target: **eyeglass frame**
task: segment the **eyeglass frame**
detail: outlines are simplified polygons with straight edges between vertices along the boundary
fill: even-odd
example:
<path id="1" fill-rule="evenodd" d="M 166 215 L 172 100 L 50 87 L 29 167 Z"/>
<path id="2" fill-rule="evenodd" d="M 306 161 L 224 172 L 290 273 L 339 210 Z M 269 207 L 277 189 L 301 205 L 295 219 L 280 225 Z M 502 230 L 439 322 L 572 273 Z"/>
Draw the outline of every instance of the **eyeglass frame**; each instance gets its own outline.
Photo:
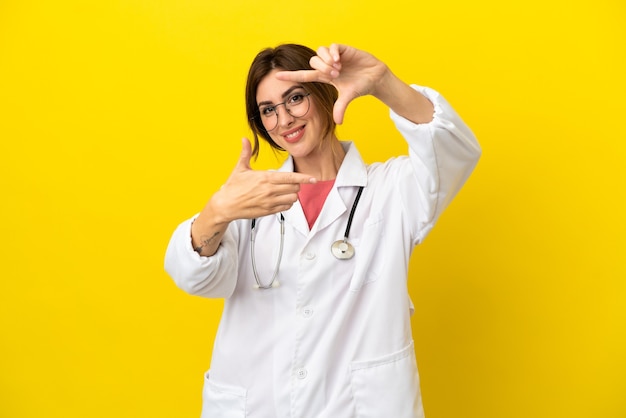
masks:
<path id="1" fill-rule="evenodd" d="M 311 105 L 309 96 L 312 94 L 304 89 L 304 88 L 300 87 L 305 93 L 294 92 L 290 93 L 287 97 L 285 101 L 275 104 L 268 104 L 267 107 L 273 108 L 272 110 L 276 118 L 276 124 L 271 129 L 267 129 L 265 125 L 261 107 L 257 108 L 257 113 L 252 119 L 258 118 L 266 132 L 274 131 L 278 125 L 278 119 L 279 117 L 277 107 L 283 105 L 288 114 L 296 118 L 300 117 L 304 117 L 309 111 Z M 289 109 L 287 103 L 293 96 L 301 94 L 306 98 L 308 105 L 306 112 L 299 116 L 294 116 Z"/>

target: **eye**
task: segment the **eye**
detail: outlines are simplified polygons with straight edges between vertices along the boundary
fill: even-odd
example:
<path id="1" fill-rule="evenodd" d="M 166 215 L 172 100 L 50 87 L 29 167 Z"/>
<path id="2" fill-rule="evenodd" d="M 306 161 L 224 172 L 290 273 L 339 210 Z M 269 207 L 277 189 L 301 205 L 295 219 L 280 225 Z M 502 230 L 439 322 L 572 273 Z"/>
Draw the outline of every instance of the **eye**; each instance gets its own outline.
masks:
<path id="1" fill-rule="evenodd" d="M 296 105 L 302 103 L 304 99 L 305 95 L 304 93 L 300 92 L 296 93 L 294 93 L 294 94 L 290 96 L 287 102 L 292 105 Z"/>
<path id="2" fill-rule="evenodd" d="M 273 106 L 265 106 L 267 107 L 262 107 L 260 110 L 261 115 L 265 116 L 266 117 L 272 116 L 273 113 L 275 113 L 275 107 Z"/>

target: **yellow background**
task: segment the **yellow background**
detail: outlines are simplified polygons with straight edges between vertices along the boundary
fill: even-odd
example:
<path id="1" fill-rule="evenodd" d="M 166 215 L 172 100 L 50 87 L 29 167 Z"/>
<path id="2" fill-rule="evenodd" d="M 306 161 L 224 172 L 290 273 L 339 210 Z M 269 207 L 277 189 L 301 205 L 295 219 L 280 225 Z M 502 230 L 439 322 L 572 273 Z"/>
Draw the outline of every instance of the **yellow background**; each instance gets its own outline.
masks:
<path id="1" fill-rule="evenodd" d="M 446 96 L 477 134 L 485 153 L 476 171 L 425 243 L 416 250 L 411 265 L 411 291 L 416 307 L 414 330 L 427 418 L 622 418 L 626 416 L 626 133 L 626 5 L 623 0 L 493 1 L 292 1 L 128 0 L 111 2 L 0 0 L 0 277 L 0 417 L 199 417 L 202 374 L 207 367 L 222 302 L 188 296 L 176 288 L 162 269 L 164 250 L 174 226 L 200 209 L 226 177 L 238 157 L 241 137 L 247 135 L 242 94 L 248 65 L 261 47 L 293 41 L 315 47 L 337 41 L 368 50 L 389 64 L 405 81 L 431 86 Z M 349 107 L 340 138 L 356 140 L 368 162 L 404 152 L 405 145 L 391 125 L 385 107 L 365 97 Z M 276 158 L 264 148 L 257 168 L 278 166 Z"/>

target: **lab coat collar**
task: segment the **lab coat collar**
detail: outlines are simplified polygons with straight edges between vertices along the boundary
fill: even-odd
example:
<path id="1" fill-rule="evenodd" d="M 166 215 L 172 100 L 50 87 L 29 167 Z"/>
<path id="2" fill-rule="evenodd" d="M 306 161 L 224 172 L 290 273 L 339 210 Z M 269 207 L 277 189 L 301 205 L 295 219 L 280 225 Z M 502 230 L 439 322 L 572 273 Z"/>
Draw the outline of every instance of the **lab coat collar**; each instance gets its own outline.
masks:
<path id="1" fill-rule="evenodd" d="M 340 142 L 346 153 L 335 182 L 335 187 L 350 186 L 366 186 L 367 182 L 367 167 L 355 145 L 350 141 Z"/>
<path id="2" fill-rule="evenodd" d="M 296 230 L 304 235 L 312 236 L 318 231 L 328 226 L 344 213 L 350 208 L 357 192 L 357 187 L 367 185 L 367 167 L 356 147 L 351 141 L 342 141 L 340 142 L 346 153 L 340 168 L 333 188 L 328 195 L 323 209 L 309 234 L 309 228 L 301 206 L 298 200 L 288 211 L 284 212 L 285 220 Z M 285 172 L 292 172 L 294 168 L 293 158 L 290 155 L 278 171 Z"/>

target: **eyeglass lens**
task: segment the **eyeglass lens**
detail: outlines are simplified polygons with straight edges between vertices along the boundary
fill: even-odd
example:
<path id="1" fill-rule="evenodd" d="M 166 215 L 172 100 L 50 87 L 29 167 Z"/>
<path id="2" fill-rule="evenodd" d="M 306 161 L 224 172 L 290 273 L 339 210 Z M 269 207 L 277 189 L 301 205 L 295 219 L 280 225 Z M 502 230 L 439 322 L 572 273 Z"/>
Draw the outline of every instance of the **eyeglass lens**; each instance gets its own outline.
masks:
<path id="1" fill-rule="evenodd" d="M 308 111 L 310 106 L 309 97 L 310 93 L 303 91 L 297 91 L 288 96 L 284 102 L 273 105 L 264 105 L 259 108 L 260 117 L 266 130 L 270 131 L 276 128 L 278 124 L 278 108 L 280 105 L 284 105 L 285 109 L 291 116 L 296 118 L 305 116 Z"/>

